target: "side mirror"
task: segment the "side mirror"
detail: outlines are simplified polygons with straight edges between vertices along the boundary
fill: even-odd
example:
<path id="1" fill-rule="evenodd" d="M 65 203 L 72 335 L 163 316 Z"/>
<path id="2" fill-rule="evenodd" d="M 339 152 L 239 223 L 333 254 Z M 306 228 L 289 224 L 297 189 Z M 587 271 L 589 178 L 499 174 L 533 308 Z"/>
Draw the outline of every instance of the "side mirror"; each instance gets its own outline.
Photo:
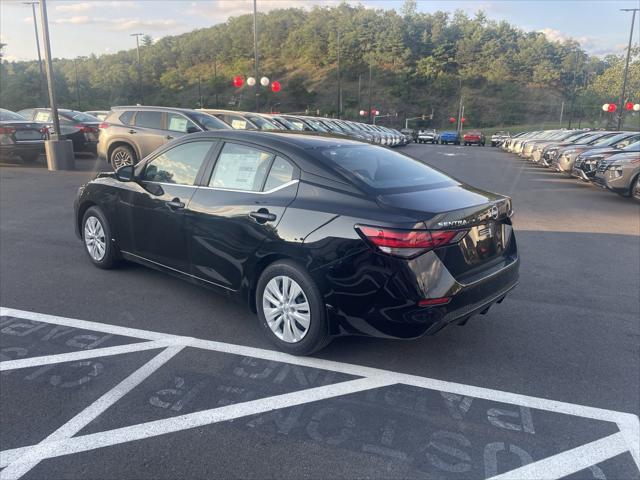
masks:
<path id="1" fill-rule="evenodd" d="M 120 167 L 115 171 L 115 176 L 119 181 L 124 182 L 129 182 L 133 181 L 135 174 L 134 165 L 124 165 Z"/>

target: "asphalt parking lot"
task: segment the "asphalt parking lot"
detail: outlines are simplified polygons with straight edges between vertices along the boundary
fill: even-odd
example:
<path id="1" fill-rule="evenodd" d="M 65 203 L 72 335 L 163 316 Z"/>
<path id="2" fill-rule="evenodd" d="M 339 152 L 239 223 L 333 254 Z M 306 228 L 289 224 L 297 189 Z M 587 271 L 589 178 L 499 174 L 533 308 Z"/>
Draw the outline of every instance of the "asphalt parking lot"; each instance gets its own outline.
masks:
<path id="1" fill-rule="evenodd" d="M 0 167 L 0 422 L 0 478 L 491 478 L 526 478 L 617 479 L 640 478 L 639 459 L 640 365 L 640 204 L 521 161 L 497 149 L 413 144 L 402 150 L 478 187 L 513 196 L 516 232 L 522 261 L 520 286 L 501 304 L 462 327 L 449 327 L 435 336 L 407 342 L 360 338 L 340 338 L 314 358 L 294 358 L 273 351 L 259 331 L 257 320 L 244 306 L 166 275 L 134 265 L 111 271 L 94 269 L 73 233 L 72 202 L 78 186 L 103 165 L 90 158 L 78 159 L 76 172 L 47 172 L 44 168 Z"/>

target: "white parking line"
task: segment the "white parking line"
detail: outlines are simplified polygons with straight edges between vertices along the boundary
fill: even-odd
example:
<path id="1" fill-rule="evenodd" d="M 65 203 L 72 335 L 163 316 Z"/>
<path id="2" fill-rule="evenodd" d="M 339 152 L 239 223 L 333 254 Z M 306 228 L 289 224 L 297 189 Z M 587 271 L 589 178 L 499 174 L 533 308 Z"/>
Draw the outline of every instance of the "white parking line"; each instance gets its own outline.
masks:
<path id="1" fill-rule="evenodd" d="M 158 341 L 151 341 L 149 342 L 142 342 L 95 349 L 75 351 L 66 353 L 42 356 L 0 362 L 0 371 L 6 371 L 58 363 L 69 362 L 77 360 L 83 360 L 91 358 L 103 357 L 147 350 L 167 347 L 166 343 Z"/>
<path id="2" fill-rule="evenodd" d="M 561 478 L 611 458 L 627 451 L 625 439 L 619 432 L 612 435 L 541 460 L 493 477 L 488 480 L 551 480 Z"/>
<path id="3" fill-rule="evenodd" d="M 535 475 L 539 468 L 549 473 L 548 478 L 559 478 L 615 456 L 623 451 L 629 451 L 640 471 L 640 422 L 637 415 L 517 394 L 373 368 L 307 357 L 296 357 L 279 352 L 218 342 L 48 315 L 0 307 L 0 315 L 8 316 L 155 341 L 173 346 L 164 351 L 190 347 L 344 373 L 365 378 L 295 392 L 203 411 L 171 418 L 78 437 L 68 438 L 72 435 L 49 437 L 41 444 L 0 452 L 0 467 L 7 466 L 0 474 L 0 478 L 18 478 L 42 459 L 54 457 L 174 432 L 240 417 L 301 404 L 393 384 L 402 384 L 553 412 L 604 421 L 615 422 L 620 430 L 618 434 L 531 464 L 531 470 L 522 470 L 522 475 Z M 116 401 L 134 386 L 125 391 L 116 388 L 103 396 Z M 94 418 L 104 411 L 97 407 L 85 414 L 93 406 L 79 414 L 80 419 L 90 416 Z M 563 475 L 554 476 L 556 471 Z"/>
<path id="4" fill-rule="evenodd" d="M 0 472 L 0 479 L 18 479 L 34 467 L 42 460 L 49 457 L 48 452 L 55 452 L 55 442 L 71 437 L 77 433 L 83 428 L 114 404 L 182 350 L 184 346 L 173 346 L 165 349 L 148 362 L 138 369 L 117 385 L 99 398 L 93 403 L 55 431 L 39 444 L 30 449 Z"/>

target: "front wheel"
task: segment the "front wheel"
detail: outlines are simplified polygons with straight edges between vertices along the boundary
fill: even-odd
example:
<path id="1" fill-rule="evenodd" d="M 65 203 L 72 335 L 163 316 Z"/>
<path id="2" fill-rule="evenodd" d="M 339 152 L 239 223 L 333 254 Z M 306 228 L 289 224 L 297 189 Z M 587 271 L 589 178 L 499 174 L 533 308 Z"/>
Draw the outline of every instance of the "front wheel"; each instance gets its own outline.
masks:
<path id="1" fill-rule="evenodd" d="M 94 206 L 89 208 L 84 214 L 82 222 L 82 239 L 87 253 L 93 264 L 98 267 L 104 269 L 109 269 L 114 267 L 117 261 L 118 255 L 116 248 L 111 239 L 112 238 L 109 223 L 100 208 Z"/>
<path id="2" fill-rule="evenodd" d="M 325 308 L 321 295 L 314 281 L 303 268 L 291 261 L 281 261 L 268 266 L 259 279 L 256 292 L 256 306 L 261 327 L 269 339 L 282 351 L 296 355 L 308 355 L 326 346 L 330 340 Z"/>
<path id="3" fill-rule="evenodd" d="M 634 182 L 632 182 L 630 192 L 630 196 L 635 199 L 635 200 L 640 201 L 640 175 L 639 173 L 636 177 Z"/>

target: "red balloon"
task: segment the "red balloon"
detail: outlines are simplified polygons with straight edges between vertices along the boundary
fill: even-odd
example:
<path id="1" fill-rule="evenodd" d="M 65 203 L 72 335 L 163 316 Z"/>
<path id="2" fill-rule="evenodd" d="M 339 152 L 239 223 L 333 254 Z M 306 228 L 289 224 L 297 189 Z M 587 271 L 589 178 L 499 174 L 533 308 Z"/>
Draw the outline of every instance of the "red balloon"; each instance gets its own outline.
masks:
<path id="1" fill-rule="evenodd" d="M 616 104 L 612 103 L 608 105 L 608 112 L 615 112 L 617 107 L 616 108 Z"/>
<path id="2" fill-rule="evenodd" d="M 233 83 L 234 87 L 238 88 L 243 86 L 244 82 L 244 81 L 243 77 L 238 75 L 233 78 Z"/>
<path id="3" fill-rule="evenodd" d="M 633 102 L 627 102 L 625 105 L 626 110 L 630 111 L 633 110 L 634 105 Z"/>
<path id="4" fill-rule="evenodd" d="M 461 121 L 463 124 L 466 120 L 466 118 L 464 117 L 463 118 L 462 116 Z"/>
<path id="5" fill-rule="evenodd" d="M 273 81 L 271 84 L 271 88 L 273 92 L 279 92 L 281 89 L 281 84 L 277 81 Z"/>
<path id="6" fill-rule="evenodd" d="M 449 120 L 450 123 L 452 123 L 456 122 L 456 118 L 452 117 L 450 117 Z"/>

